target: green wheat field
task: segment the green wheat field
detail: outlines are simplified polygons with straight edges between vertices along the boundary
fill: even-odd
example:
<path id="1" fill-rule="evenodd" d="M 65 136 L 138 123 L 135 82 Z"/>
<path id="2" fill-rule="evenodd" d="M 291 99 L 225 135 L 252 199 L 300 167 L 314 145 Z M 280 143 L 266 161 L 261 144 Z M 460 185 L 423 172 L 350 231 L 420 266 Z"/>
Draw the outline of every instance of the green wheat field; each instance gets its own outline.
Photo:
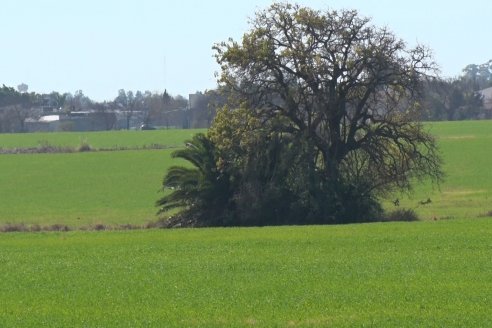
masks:
<path id="1" fill-rule="evenodd" d="M 492 158 L 492 121 L 427 123 L 427 128 L 436 135 L 443 156 L 446 179 L 439 187 L 421 182 L 410 195 L 393 195 L 400 200 L 400 207 L 413 208 L 421 217 L 421 221 L 328 226 L 161 230 L 40 232 L 0 234 L 0 327 L 487 327 L 492 326 L 492 229 L 491 210 L 492 175 L 489 168 Z M 176 163 L 170 159 L 171 149 L 135 149 L 122 151 L 99 151 L 76 153 L 0 155 L 0 223 L 48 224 L 61 223 L 74 228 L 93 223 L 121 224 L 128 223 L 140 224 L 156 219 L 154 201 L 162 195 L 158 191 L 167 167 Z M 80 135 L 72 134 L 65 138 L 54 135 L 0 135 L 0 148 L 36 147 L 40 139 L 53 144 L 61 144 L 67 140 L 69 146 L 78 147 L 81 137 L 93 147 L 166 144 L 165 134 L 183 133 L 168 144 L 177 147 L 195 131 L 131 131 L 116 137 L 111 132 Z M 390 210 L 395 207 L 389 198 L 384 205 Z M 429 198 L 433 201 L 425 206 L 419 203 Z"/>

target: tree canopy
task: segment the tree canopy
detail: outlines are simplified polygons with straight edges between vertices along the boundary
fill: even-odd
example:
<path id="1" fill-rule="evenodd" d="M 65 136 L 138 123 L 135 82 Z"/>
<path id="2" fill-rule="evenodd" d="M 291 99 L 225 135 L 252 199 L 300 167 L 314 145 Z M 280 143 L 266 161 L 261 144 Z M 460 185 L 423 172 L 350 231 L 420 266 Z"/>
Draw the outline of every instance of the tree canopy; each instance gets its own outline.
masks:
<path id="1" fill-rule="evenodd" d="M 368 155 L 375 164 L 392 172 L 381 172 L 380 177 L 392 175 L 390 182 L 407 182 L 407 173 L 420 171 L 412 168 L 421 168 L 427 173 L 436 172 L 433 140 L 414 122 L 419 105 L 420 87 L 427 74 L 432 73 L 434 68 L 429 52 L 423 46 L 408 50 L 404 43 L 387 30 L 369 25 L 369 19 L 359 17 L 356 11 L 335 11 L 321 12 L 281 2 L 257 14 L 252 30 L 243 37 L 242 43 L 231 41 L 216 46 L 218 61 L 222 66 L 221 82 L 233 88 L 264 118 L 280 115 L 288 120 L 283 132 L 305 136 L 321 157 L 326 174 L 336 177 L 339 171 L 337 164 L 352 153 L 359 151 Z M 382 165 L 388 158 L 393 158 L 393 166 Z M 408 160 L 397 163 L 396 158 Z"/>
<path id="2" fill-rule="evenodd" d="M 228 90 L 231 101 L 213 123 L 209 136 L 216 146 L 216 156 L 230 176 L 233 193 L 229 198 L 237 212 L 235 222 L 245 224 L 246 212 L 256 208 L 256 215 L 266 212 L 271 214 L 262 222 L 273 223 L 331 223 L 373 219 L 380 214 L 379 197 L 395 189 L 409 189 L 413 180 L 428 177 L 438 181 L 441 177 L 440 160 L 434 140 L 416 120 L 419 116 L 423 82 L 436 71 L 429 49 L 420 46 L 410 49 L 389 30 L 371 25 L 369 19 L 362 17 L 354 10 L 320 11 L 287 3 L 277 3 L 257 13 L 251 24 L 251 28 L 239 42 L 232 40 L 215 45 L 216 57 L 222 71 L 218 81 L 224 90 Z"/>

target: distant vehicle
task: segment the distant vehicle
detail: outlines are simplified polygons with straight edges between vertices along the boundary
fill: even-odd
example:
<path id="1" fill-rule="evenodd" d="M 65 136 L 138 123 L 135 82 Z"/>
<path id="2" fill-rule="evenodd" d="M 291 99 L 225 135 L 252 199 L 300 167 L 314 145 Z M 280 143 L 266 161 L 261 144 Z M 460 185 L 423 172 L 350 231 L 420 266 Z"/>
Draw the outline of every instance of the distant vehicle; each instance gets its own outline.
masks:
<path id="1" fill-rule="evenodd" d="M 140 130 L 156 130 L 156 128 L 148 124 L 143 124 L 140 126 Z"/>

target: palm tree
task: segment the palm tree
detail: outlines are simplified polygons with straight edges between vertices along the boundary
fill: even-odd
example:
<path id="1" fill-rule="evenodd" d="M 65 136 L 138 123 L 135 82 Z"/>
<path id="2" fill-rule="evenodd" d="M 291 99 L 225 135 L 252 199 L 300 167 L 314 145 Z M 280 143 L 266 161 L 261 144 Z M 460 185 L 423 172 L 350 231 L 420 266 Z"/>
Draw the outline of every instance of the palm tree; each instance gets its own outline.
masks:
<path id="1" fill-rule="evenodd" d="M 164 196 L 155 204 L 160 207 L 159 214 L 176 208 L 182 210 L 173 219 L 173 223 L 178 224 L 195 226 L 226 225 L 225 218 L 230 197 L 229 177 L 217 167 L 217 158 L 214 143 L 203 134 L 197 134 L 190 140 L 186 142 L 186 148 L 173 152 L 172 157 L 183 159 L 190 163 L 193 167 L 174 166 L 169 169 L 163 181 L 163 190 L 172 189 L 171 193 Z"/>

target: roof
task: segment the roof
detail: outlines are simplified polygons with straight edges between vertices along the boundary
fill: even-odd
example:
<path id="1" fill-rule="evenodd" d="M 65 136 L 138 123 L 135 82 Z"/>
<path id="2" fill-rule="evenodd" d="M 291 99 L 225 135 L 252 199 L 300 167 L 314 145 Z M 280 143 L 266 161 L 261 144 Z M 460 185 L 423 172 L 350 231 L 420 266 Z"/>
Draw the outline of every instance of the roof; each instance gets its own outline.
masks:
<path id="1" fill-rule="evenodd" d="M 478 91 L 483 97 L 483 103 L 484 107 L 488 109 L 492 109 L 492 87 Z"/>
<path id="2" fill-rule="evenodd" d="M 492 98 L 492 87 L 488 87 L 490 88 L 483 89 L 479 91 L 483 96 L 484 94 L 484 97 Z"/>
<path id="3" fill-rule="evenodd" d="M 53 122 L 61 120 L 59 115 L 47 115 L 45 116 L 40 117 L 39 122 Z"/>

